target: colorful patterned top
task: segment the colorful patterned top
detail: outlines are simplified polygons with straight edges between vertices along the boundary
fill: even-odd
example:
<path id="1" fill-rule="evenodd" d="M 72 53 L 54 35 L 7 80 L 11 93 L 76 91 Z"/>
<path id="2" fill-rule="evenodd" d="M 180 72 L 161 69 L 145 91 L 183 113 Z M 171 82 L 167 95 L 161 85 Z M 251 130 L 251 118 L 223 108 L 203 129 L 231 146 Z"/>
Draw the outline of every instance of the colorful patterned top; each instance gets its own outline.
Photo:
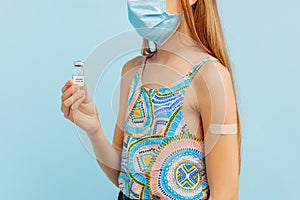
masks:
<path id="1" fill-rule="evenodd" d="M 122 158 L 120 174 L 118 178 L 119 187 L 126 196 L 133 199 L 148 199 L 206 200 L 209 196 L 209 187 L 206 172 L 204 152 L 204 141 L 191 133 L 189 128 L 185 122 L 182 109 L 184 96 L 187 87 L 190 83 L 200 67 L 209 61 L 218 59 L 208 56 L 195 66 L 187 73 L 169 87 L 153 88 L 146 88 L 141 81 L 141 76 L 147 60 L 139 67 L 135 75 L 131 84 L 128 101 L 124 129 L 124 139 L 122 153 Z"/>

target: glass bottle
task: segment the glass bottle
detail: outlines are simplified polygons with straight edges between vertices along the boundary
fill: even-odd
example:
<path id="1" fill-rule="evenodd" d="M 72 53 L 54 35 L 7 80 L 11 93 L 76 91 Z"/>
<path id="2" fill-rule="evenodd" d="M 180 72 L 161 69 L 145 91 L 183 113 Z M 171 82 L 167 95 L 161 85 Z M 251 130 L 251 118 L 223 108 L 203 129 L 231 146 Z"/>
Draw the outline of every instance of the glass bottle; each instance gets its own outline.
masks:
<path id="1" fill-rule="evenodd" d="M 76 84 L 80 87 L 79 88 L 78 90 L 82 90 L 84 85 L 84 67 L 83 69 L 84 63 L 81 61 L 75 61 L 74 64 L 73 74 L 72 77 L 74 84 Z"/>

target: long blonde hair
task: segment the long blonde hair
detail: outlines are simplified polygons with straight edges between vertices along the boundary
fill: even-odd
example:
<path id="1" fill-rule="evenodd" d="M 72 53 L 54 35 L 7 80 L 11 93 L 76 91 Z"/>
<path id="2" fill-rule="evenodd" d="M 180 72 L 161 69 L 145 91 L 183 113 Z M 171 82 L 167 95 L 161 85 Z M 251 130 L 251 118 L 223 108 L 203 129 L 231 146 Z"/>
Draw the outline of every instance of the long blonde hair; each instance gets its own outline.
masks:
<path id="1" fill-rule="evenodd" d="M 234 85 L 233 75 L 225 41 L 222 27 L 218 11 L 216 0 L 197 0 L 191 7 L 189 1 L 190 0 L 180 0 L 182 7 L 185 20 L 186 18 L 187 25 L 190 30 L 192 34 L 192 38 L 203 48 L 211 55 L 217 58 L 229 71 L 231 75 L 232 79 L 232 84 Z M 239 174 L 241 170 L 241 129 L 239 113 L 237 104 L 236 103 L 237 127 L 238 134 L 239 158 Z M 153 51 L 150 49 L 148 41 L 144 38 L 143 43 L 142 54 L 145 56 L 151 56 L 156 53 L 156 49 Z M 234 89 L 235 99 L 236 97 L 236 92 Z"/>

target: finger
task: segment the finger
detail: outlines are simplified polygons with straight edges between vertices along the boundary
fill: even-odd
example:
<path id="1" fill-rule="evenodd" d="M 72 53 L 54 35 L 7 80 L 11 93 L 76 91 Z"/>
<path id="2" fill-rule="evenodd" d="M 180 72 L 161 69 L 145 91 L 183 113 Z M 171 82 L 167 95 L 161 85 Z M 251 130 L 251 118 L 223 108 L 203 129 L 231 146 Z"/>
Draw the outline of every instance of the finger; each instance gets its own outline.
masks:
<path id="1" fill-rule="evenodd" d="M 78 87 L 79 88 L 77 84 L 75 84 L 70 87 L 63 93 L 61 99 L 62 97 L 62 101 L 66 100 L 68 98 L 74 94 L 74 93 L 78 91 Z"/>
<path id="2" fill-rule="evenodd" d="M 73 111 L 77 110 L 80 105 L 81 105 L 85 98 L 85 95 L 81 97 L 72 104 L 71 109 Z"/>
<path id="3" fill-rule="evenodd" d="M 92 101 L 89 95 L 88 96 L 87 84 L 86 86 L 86 81 L 84 81 L 84 84 L 83 89 L 85 93 L 86 98 L 84 99 L 83 103 L 90 103 L 88 102 Z"/>
<path id="4" fill-rule="evenodd" d="M 85 91 L 86 95 L 88 95 L 87 86 L 86 85 L 86 81 L 84 80 L 83 90 Z"/>
<path id="5" fill-rule="evenodd" d="M 63 111 L 64 117 L 68 118 L 68 117 L 70 113 L 70 109 L 62 104 L 61 109 L 62 113 Z"/>
<path id="6" fill-rule="evenodd" d="M 61 91 L 62 91 L 63 94 L 69 87 L 71 87 L 74 83 L 72 79 L 70 80 L 68 80 L 63 87 Z"/>
<path id="7" fill-rule="evenodd" d="M 78 92 L 76 92 L 71 96 L 70 97 L 63 101 L 64 106 L 68 107 L 69 108 L 75 101 L 83 96 L 84 92 L 80 91 Z"/>

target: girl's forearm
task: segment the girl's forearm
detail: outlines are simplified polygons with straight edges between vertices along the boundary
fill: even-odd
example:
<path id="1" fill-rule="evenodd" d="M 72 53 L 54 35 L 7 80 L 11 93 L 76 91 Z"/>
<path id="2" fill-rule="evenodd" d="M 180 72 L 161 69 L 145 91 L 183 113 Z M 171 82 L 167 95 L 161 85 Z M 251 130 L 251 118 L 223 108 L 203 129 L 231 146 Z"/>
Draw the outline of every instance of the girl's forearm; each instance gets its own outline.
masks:
<path id="1" fill-rule="evenodd" d="M 115 147 L 114 147 L 106 137 L 104 133 L 102 128 L 100 127 L 96 133 L 87 133 L 92 144 L 95 156 L 99 165 L 105 173 L 110 180 L 118 187 L 118 177 L 120 170 L 121 154 L 122 150 Z"/>

